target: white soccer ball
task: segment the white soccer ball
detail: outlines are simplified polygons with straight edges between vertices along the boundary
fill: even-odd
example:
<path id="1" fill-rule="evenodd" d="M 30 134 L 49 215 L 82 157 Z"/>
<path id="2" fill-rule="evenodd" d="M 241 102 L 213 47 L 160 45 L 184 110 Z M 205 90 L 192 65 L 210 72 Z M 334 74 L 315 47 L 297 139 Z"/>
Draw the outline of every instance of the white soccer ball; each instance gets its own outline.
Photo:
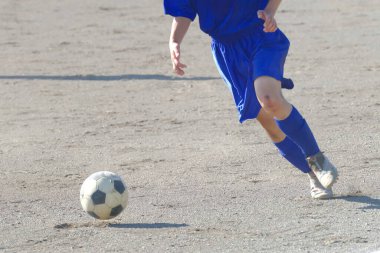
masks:
<path id="1" fill-rule="evenodd" d="M 100 171 L 89 176 L 82 184 L 80 192 L 80 201 L 83 208 L 88 214 L 97 219 L 105 220 L 113 218 L 120 214 L 124 210 L 127 205 L 128 197 L 127 187 L 122 178 L 113 172 L 105 171 Z"/>

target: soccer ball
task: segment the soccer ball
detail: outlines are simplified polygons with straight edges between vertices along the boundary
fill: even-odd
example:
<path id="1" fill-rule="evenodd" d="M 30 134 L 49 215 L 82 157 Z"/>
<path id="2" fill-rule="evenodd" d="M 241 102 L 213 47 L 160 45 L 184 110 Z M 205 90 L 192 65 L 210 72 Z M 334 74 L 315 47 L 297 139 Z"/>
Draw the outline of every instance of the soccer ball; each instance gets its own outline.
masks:
<path id="1" fill-rule="evenodd" d="M 80 190 L 80 200 L 82 207 L 88 214 L 97 219 L 105 220 L 113 218 L 120 214 L 123 211 L 127 204 L 128 196 L 127 188 L 121 177 L 114 173 L 107 171 L 100 171 L 89 176 L 83 183 Z"/>

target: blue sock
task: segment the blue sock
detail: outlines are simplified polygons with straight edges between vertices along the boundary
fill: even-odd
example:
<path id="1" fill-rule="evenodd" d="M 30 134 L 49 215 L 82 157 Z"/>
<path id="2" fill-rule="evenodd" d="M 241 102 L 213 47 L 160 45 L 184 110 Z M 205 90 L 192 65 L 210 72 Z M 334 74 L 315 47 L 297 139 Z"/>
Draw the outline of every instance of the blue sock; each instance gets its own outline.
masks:
<path id="1" fill-rule="evenodd" d="M 306 157 L 308 157 L 317 154 L 320 150 L 311 130 L 308 125 L 306 121 L 294 106 L 293 106 L 292 110 L 290 114 L 286 119 L 282 120 L 275 120 L 280 129 L 295 143 L 301 148 Z"/>
<path id="2" fill-rule="evenodd" d="M 306 160 L 306 158 L 304 154 L 298 145 L 293 142 L 290 138 L 286 137 L 284 140 L 278 143 L 274 143 L 277 148 L 278 148 L 281 155 L 298 169 L 305 173 L 309 173 L 311 170 Z"/>

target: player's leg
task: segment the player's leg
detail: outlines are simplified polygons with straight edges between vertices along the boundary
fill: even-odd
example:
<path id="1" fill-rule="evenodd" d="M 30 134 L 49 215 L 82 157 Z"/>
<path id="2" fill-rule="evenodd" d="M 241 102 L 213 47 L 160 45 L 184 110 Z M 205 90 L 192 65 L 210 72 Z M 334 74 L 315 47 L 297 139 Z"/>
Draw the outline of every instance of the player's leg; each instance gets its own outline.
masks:
<path id="1" fill-rule="evenodd" d="M 266 110 L 261 109 L 257 117 L 257 119 L 261 125 L 263 127 L 274 144 L 278 149 L 280 154 L 293 165 L 300 170 L 305 173 L 309 173 L 311 170 L 306 160 L 306 158 L 299 146 L 295 144 L 292 140 L 285 135 L 277 125 L 274 120 L 272 116 L 265 111 Z"/>
<path id="2" fill-rule="evenodd" d="M 269 76 L 260 76 L 255 80 L 254 85 L 257 97 L 263 109 L 274 118 L 277 125 L 290 139 L 300 147 L 307 158 L 310 166 L 324 187 L 331 187 L 336 180 L 337 176 L 337 170 L 321 152 L 311 130 L 305 120 L 295 107 L 290 104 L 283 96 L 281 92 L 281 85 L 279 81 Z"/>
<path id="3" fill-rule="evenodd" d="M 258 100 L 264 110 L 275 118 L 277 124 L 281 130 L 297 144 L 299 145 L 307 157 L 315 155 L 320 152 L 320 150 L 314 137 L 304 118 L 301 115 L 282 95 L 279 81 L 269 76 L 263 76 L 257 78 L 254 84 L 255 89 Z"/>
<path id="4" fill-rule="evenodd" d="M 286 136 L 277 125 L 274 120 L 272 116 L 268 113 L 265 110 L 261 109 L 257 117 L 257 119 L 266 132 L 270 138 L 274 143 L 279 143 L 283 141 L 286 137 Z"/>
<path id="5" fill-rule="evenodd" d="M 306 158 L 300 147 L 287 137 L 277 125 L 275 121 L 272 116 L 262 109 L 261 109 L 257 117 L 257 119 L 262 126 L 265 130 L 270 138 L 278 149 L 281 155 L 292 164 L 297 168 L 303 172 L 308 174 L 310 181 L 311 197 L 317 199 L 324 199 L 332 197 L 332 189 L 325 189 L 320 183 L 316 177 L 314 173 L 310 168 L 306 160 Z"/>

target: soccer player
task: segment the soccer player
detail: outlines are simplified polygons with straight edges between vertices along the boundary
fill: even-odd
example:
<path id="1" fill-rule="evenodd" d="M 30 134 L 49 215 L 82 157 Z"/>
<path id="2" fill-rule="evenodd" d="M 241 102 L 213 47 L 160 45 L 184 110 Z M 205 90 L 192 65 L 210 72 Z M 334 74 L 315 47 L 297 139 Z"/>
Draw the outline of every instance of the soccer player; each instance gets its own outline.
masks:
<path id="1" fill-rule="evenodd" d="M 289 88 L 289 80 L 283 77 L 283 70 L 290 43 L 288 39 L 278 28 L 274 16 L 282 0 L 164 0 L 164 13 L 174 17 L 172 24 L 169 45 L 173 69 L 175 73 L 182 76 L 186 67 L 181 61 L 180 45 L 192 21 L 198 15 L 201 30 L 209 35 L 212 40 L 211 45 L 213 57 L 220 74 L 232 93 L 240 118 L 241 123 L 248 119 L 257 119 L 265 130 L 281 155 L 297 168 L 308 175 L 310 182 L 312 198 L 323 199 L 332 197 L 332 185 L 336 182 L 338 175 L 337 169 L 320 150 L 311 130 L 303 117 L 297 109 L 282 96 L 281 87 Z"/>

